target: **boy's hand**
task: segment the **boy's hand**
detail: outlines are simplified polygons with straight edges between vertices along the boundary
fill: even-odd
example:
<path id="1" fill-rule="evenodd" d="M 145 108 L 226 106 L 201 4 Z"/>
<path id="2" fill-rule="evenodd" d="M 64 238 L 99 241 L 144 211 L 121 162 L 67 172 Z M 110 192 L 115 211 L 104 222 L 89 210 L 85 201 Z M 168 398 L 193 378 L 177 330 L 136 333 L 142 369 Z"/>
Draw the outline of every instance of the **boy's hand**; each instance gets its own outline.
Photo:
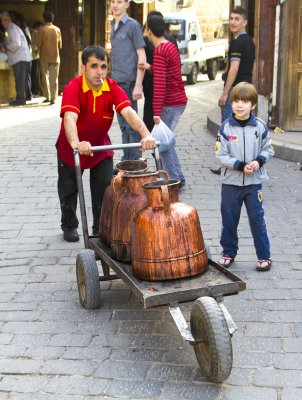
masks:
<path id="1" fill-rule="evenodd" d="M 254 172 L 260 169 L 258 168 L 260 167 L 258 161 L 255 160 L 250 163 L 249 162 L 249 166 L 253 169 Z"/>
<path id="2" fill-rule="evenodd" d="M 250 164 L 246 164 L 248 165 L 245 165 L 244 169 L 244 173 L 247 175 L 249 175 L 253 173 L 254 171 L 252 167 L 251 168 Z"/>

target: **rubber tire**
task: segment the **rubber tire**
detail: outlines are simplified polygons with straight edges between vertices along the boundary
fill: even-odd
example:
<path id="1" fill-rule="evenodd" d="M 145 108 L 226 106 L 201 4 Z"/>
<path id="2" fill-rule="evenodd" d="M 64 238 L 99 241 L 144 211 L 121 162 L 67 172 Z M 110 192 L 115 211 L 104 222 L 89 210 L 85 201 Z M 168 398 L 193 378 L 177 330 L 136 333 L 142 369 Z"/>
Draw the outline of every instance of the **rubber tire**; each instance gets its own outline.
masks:
<path id="1" fill-rule="evenodd" d="M 217 60 L 208 60 L 207 63 L 207 73 L 209 80 L 215 80 L 217 74 L 218 68 Z"/>
<path id="2" fill-rule="evenodd" d="M 195 63 L 194 63 L 192 67 L 192 69 L 190 73 L 190 74 L 187 75 L 187 80 L 188 84 L 193 85 L 191 84 L 195 84 L 197 83 L 198 73 L 198 69 Z"/>
<path id="3" fill-rule="evenodd" d="M 222 382 L 229 377 L 232 369 L 233 357 L 231 338 L 225 318 L 216 300 L 211 297 L 201 297 L 194 302 L 191 314 L 191 331 L 193 336 L 196 341 L 203 341 L 203 343 L 197 343 L 193 346 L 197 360 L 202 371 L 212 382 L 218 383 Z"/>
<path id="4" fill-rule="evenodd" d="M 101 303 L 100 288 L 99 274 L 94 252 L 90 250 L 85 249 L 77 255 L 76 264 L 76 272 L 78 288 L 79 295 L 80 301 L 81 306 L 87 309 L 98 309 Z"/>

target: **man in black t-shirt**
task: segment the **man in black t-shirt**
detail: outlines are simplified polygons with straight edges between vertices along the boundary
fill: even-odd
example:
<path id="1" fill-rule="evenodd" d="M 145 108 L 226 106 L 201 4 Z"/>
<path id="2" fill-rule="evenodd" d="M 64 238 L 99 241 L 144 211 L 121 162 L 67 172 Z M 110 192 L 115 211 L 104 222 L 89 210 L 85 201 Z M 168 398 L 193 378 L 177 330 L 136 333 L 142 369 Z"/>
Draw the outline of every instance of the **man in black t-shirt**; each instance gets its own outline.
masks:
<path id="1" fill-rule="evenodd" d="M 229 24 L 231 32 L 234 36 L 230 43 L 228 54 L 228 65 L 226 71 L 223 76 L 225 83 L 222 95 L 219 99 L 218 103 L 221 108 L 222 118 L 222 122 L 230 116 L 232 112 L 231 104 L 229 98 L 231 90 L 237 83 L 245 81 L 246 82 L 252 83 L 253 70 L 255 59 L 255 46 L 252 38 L 245 31 L 247 23 L 247 12 L 241 7 L 237 7 L 231 11 Z"/>

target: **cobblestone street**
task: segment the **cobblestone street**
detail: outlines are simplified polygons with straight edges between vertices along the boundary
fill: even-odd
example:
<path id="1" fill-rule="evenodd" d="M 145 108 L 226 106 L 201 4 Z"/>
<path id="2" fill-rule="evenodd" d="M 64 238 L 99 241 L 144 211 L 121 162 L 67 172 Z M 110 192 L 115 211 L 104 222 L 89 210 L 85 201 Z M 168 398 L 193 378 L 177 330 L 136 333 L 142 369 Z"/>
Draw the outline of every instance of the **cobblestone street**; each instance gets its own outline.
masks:
<path id="1" fill-rule="evenodd" d="M 302 228 L 301 212 L 302 196 L 302 173 L 298 164 L 275 158 L 266 166 L 271 180 L 264 187 L 264 204 L 271 243 L 273 264 L 270 272 L 262 273 L 256 272 L 256 257 L 246 213 L 243 209 L 239 232 L 239 253 L 230 270 L 246 282 L 247 289 L 238 295 L 225 298 L 225 303 L 238 328 L 232 339 L 233 349 L 233 369 L 229 378 L 222 384 L 211 384 L 201 373 L 192 346 L 183 341 L 166 306 L 145 310 L 123 281 L 101 282 L 102 305 L 99 310 L 89 311 L 80 307 L 76 279 L 75 262 L 78 252 L 84 248 L 82 236 L 79 243 L 64 243 L 60 226 L 60 214 L 56 183 L 57 179 L 55 143 L 60 123 L 58 103 L 54 106 L 29 106 L 25 108 L 0 108 L 0 164 L 0 286 L 0 400 L 76 400 L 91 399 L 218 400 L 300 400 L 302 396 Z M 185 173 L 187 184 L 180 196 L 180 200 L 197 208 L 204 237 L 215 261 L 220 253 L 220 187 L 219 176 L 212 174 L 208 168 L 215 166 L 215 138 L 206 128 L 207 112 L 215 106 L 223 83 L 217 77 L 216 81 L 201 80 L 195 85 L 186 87 L 189 103 L 176 131 L 178 153 Z M 120 143 L 120 132 L 115 119 L 111 133 L 112 143 Z M 185 317 L 189 321 L 192 302 L 180 305 Z M 85 193 L 90 228 L 91 216 L 89 189 Z M 84 173 L 84 188 L 88 189 L 88 173 Z M 148 155 L 149 165 L 153 164 L 152 157 Z M 114 160 L 119 161 L 119 151 Z"/>

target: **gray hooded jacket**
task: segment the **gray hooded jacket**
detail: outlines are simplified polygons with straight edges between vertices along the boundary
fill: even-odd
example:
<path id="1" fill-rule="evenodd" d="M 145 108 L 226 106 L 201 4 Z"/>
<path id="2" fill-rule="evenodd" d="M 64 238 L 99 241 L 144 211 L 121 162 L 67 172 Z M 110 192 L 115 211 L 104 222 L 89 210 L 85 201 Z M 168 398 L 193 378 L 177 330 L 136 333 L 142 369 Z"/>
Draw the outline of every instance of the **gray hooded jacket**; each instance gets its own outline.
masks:
<path id="1" fill-rule="evenodd" d="M 253 184 L 259 184 L 268 180 L 268 176 L 264 164 L 274 155 L 274 151 L 272 147 L 268 128 L 263 121 L 253 115 L 252 114 L 250 119 L 244 128 L 231 116 L 222 124 L 218 133 L 216 144 L 216 157 L 221 165 L 225 169 L 222 175 L 222 183 L 225 184 L 240 186 L 245 186 Z M 254 160 L 258 160 L 260 166 L 259 170 L 250 175 L 244 174 L 243 170 L 245 165 Z"/>

